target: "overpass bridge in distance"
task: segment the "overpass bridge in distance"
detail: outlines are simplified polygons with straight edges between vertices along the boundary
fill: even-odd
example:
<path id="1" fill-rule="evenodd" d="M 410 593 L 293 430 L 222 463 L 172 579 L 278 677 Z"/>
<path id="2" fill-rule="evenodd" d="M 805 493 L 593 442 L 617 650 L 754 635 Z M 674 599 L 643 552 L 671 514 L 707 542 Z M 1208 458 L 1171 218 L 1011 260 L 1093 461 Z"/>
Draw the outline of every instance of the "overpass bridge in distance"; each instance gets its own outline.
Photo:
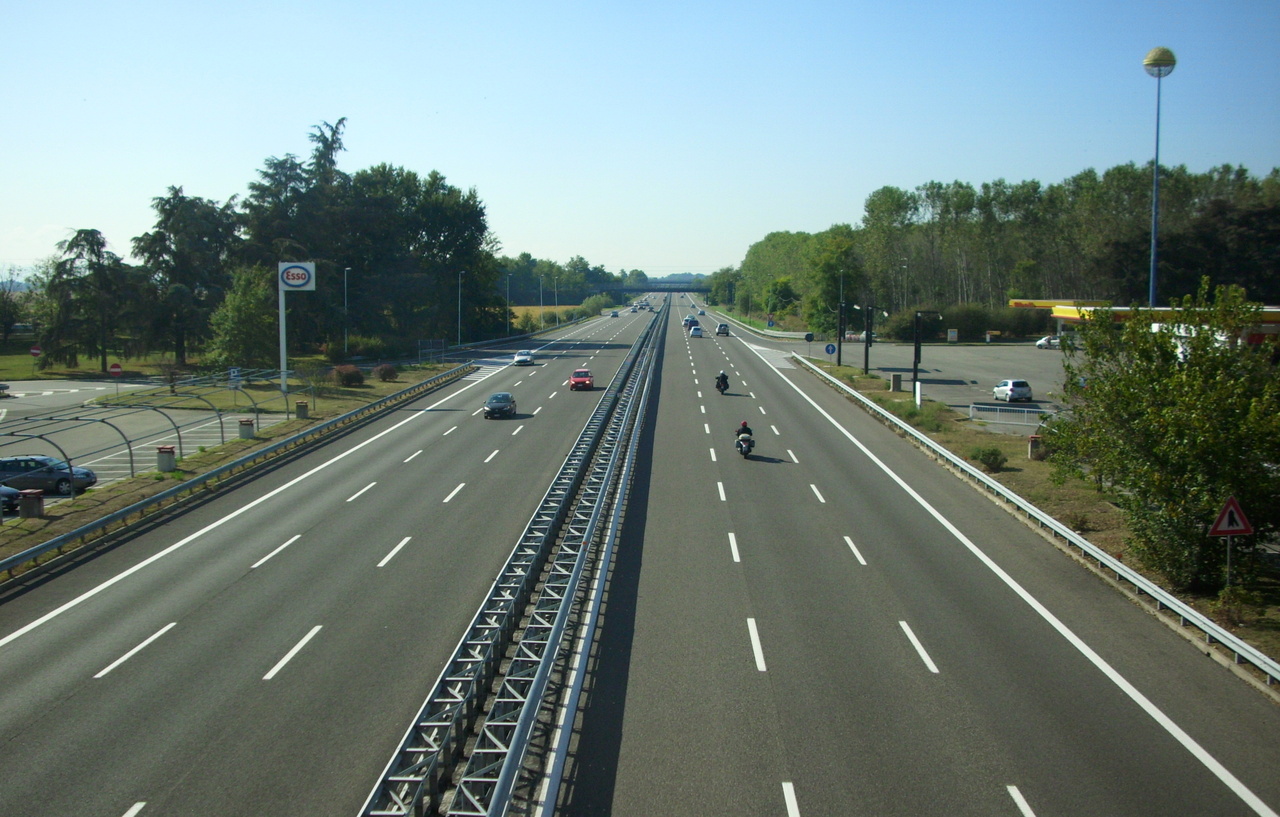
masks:
<path id="1" fill-rule="evenodd" d="M 672 293 L 687 292 L 706 293 L 710 291 L 710 287 L 707 282 L 650 282 L 643 284 L 604 284 L 596 287 L 594 291 L 598 293 L 608 292 L 641 294 L 646 293 Z"/>

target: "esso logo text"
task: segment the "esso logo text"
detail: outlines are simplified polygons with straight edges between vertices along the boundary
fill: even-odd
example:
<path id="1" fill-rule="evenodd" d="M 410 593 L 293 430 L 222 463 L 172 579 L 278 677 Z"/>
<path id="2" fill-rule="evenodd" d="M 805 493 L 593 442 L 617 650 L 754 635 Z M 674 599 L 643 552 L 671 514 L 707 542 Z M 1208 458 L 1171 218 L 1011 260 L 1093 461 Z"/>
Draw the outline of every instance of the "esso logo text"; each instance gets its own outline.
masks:
<path id="1" fill-rule="evenodd" d="M 307 269 L 302 267 L 291 267 L 286 269 L 282 273 L 282 279 L 287 286 L 304 286 L 310 281 L 311 275 Z"/>

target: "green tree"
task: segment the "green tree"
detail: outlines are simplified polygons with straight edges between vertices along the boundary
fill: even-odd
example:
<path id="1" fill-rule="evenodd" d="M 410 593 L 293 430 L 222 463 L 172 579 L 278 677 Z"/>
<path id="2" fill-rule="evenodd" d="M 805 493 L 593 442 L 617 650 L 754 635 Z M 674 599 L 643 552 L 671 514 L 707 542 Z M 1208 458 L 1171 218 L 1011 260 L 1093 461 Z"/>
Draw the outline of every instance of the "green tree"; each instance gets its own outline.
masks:
<path id="1" fill-rule="evenodd" d="M 1136 308 L 1128 319 L 1118 323 L 1103 309 L 1084 323 L 1077 343 L 1067 349 L 1065 398 L 1071 408 L 1048 426 L 1053 461 L 1062 474 L 1086 475 L 1112 488 L 1132 527 L 1131 548 L 1140 559 L 1179 589 L 1216 589 L 1223 585 L 1225 548 L 1206 534 L 1227 496 L 1236 495 L 1258 534 L 1237 540 L 1245 557 L 1236 564 L 1243 573 L 1253 564 L 1248 558 L 1256 542 L 1275 533 L 1280 523 L 1280 380 L 1270 359 L 1275 349 L 1252 347 L 1240 341 L 1257 319 L 1259 305 L 1246 301 L 1243 289 L 1231 285 L 1212 290 L 1206 277 L 1197 294 L 1175 302 L 1176 322 L 1154 326 L 1150 312 Z"/>
<path id="2" fill-rule="evenodd" d="M 125 265 L 120 257 L 109 250 L 107 242 L 99 230 L 81 229 L 57 245 L 62 256 L 56 263 L 49 278 L 44 283 L 47 298 L 52 306 L 46 316 L 48 321 L 41 329 L 41 341 L 46 350 L 39 362 L 43 368 L 58 362 L 70 366 L 78 366 L 81 351 L 98 357 L 102 374 L 107 372 L 107 357 L 119 326 L 136 313 L 134 309 L 144 298 L 138 284 L 138 272 Z"/>
<path id="3" fill-rule="evenodd" d="M 274 271 L 260 266 L 238 268 L 232 271 L 232 285 L 223 301 L 212 314 L 210 321 L 212 336 L 206 357 L 207 363 L 214 367 L 238 366 L 272 368 L 279 364 L 276 360 L 278 337 L 277 295 Z"/>

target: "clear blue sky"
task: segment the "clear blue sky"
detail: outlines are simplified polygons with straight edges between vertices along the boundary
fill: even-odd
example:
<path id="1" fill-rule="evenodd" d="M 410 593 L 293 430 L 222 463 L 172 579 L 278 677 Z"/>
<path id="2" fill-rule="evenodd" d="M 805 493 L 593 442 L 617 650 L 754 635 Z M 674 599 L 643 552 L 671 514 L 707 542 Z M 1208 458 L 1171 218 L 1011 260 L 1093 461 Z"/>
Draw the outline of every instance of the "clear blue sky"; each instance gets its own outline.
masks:
<path id="1" fill-rule="evenodd" d="M 860 220 L 867 195 L 883 185 L 913 188 L 928 181 L 1061 180 L 1084 169 L 1150 161 L 1154 145 L 1156 81 L 1145 74 L 1140 60 L 1155 45 L 1173 49 L 1179 65 L 1163 86 L 1161 162 L 1200 171 L 1229 162 L 1263 175 L 1280 164 L 1280 7 L 1278 0 L 1187 0 L 957 1 L 625 2 L 301 2 L 223 0 L 217 3 L 1 0 L 0 272 L 55 254 L 55 244 L 78 228 L 99 228 L 120 255 L 154 223 L 151 201 L 173 185 L 218 202 L 243 193 L 268 156 L 308 155 L 311 126 L 348 117 L 341 168 L 349 173 L 384 161 L 424 173 L 437 169 L 456 187 L 477 189 L 503 251 L 564 262 L 576 254 L 613 271 L 638 268 L 656 276 L 739 264 L 750 245 L 772 231 L 815 231 Z"/>

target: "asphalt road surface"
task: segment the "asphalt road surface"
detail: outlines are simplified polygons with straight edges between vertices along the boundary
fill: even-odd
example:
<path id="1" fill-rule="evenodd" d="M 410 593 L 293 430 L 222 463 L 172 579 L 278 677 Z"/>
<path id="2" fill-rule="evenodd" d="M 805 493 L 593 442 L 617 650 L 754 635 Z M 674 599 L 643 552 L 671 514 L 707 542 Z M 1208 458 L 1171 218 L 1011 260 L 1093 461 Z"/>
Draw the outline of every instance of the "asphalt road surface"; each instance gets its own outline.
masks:
<path id="1" fill-rule="evenodd" d="M 656 411 L 646 431 L 647 464 L 636 474 L 563 812 L 582 815 L 1269 814 L 1280 798 L 1280 709 L 1114 592 L 776 352 L 736 337 L 688 340 L 674 318 L 668 325 Z M 0 593 L 0 815 L 355 815 L 600 395 L 567 391 L 567 375 L 584 364 L 606 383 L 650 315 L 625 313 L 576 327 L 538 349 L 535 367 L 502 367 L 497 357 L 478 373 L 280 466 L 70 570 Z M 476 412 L 485 396 L 500 389 L 517 395 L 518 418 L 486 421 Z M 730 431 L 745 418 L 760 444 L 746 461 L 732 451 Z M 729 395 L 710 388 L 721 367 L 731 375 Z"/>

